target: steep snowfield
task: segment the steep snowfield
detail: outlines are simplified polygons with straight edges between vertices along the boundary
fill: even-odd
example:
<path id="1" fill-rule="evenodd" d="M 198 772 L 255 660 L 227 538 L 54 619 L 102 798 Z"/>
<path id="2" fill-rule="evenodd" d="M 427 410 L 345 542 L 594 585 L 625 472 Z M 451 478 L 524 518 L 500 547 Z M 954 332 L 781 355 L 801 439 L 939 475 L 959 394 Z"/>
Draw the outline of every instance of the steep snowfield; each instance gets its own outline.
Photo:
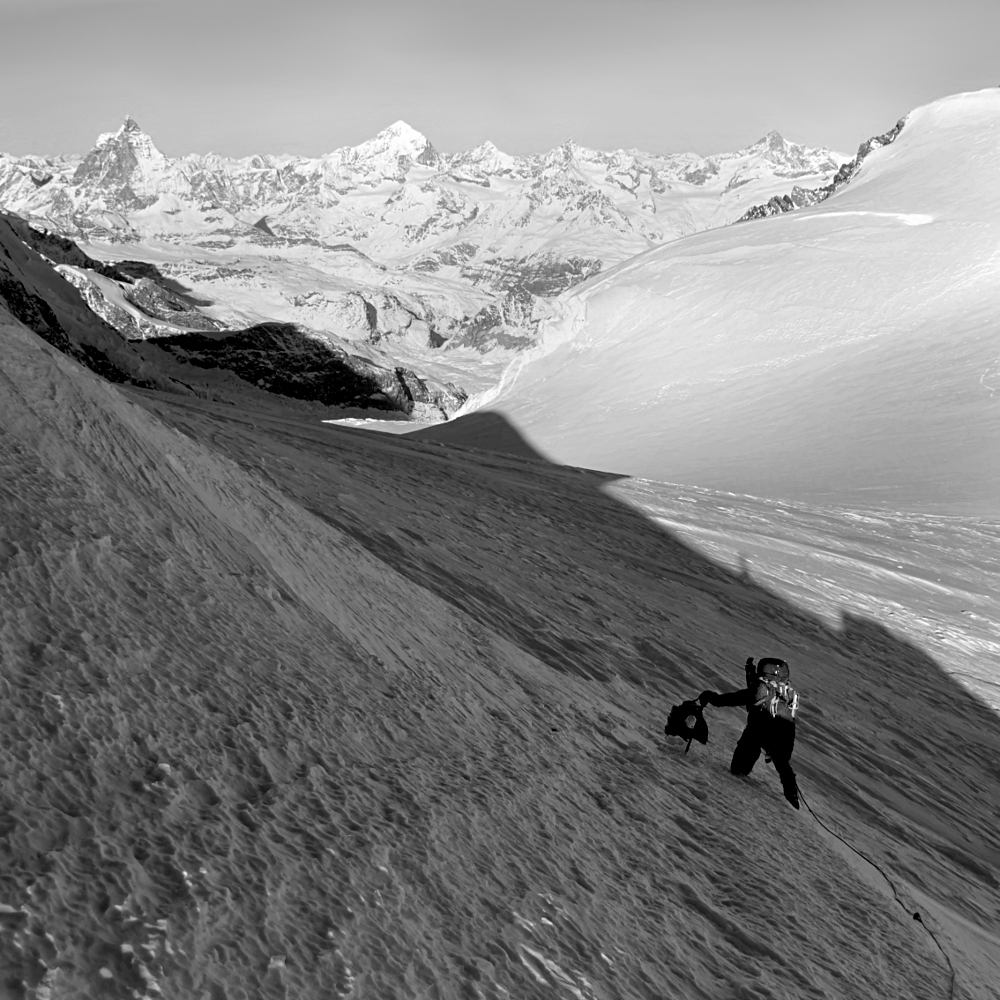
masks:
<path id="1" fill-rule="evenodd" d="M 993 89 L 941 100 L 911 113 L 894 144 L 871 152 L 852 183 L 816 208 L 694 235 L 640 255 L 561 297 L 559 317 L 545 329 L 543 348 L 512 363 L 499 389 L 476 400 L 508 414 L 540 450 L 561 462 L 751 494 L 911 509 L 996 512 L 1000 488 L 1000 191 L 1000 91 Z"/>
<path id="2" fill-rule="evenodd" d="M 995 520 L 890 511 L 864 511 L 830 504 L 820 506 L 630 479 L 613 484 L 612 492 L 715 561 L 750 577 L 836 626 L 847 609 L 876 620 L 935 657 L 946 672 L 1000 714 L 1000 524 Z"/>
<path id="3" fill-rule="evenodd" d="M 1000 977 L 1000 847 L 996 785 L 1000 722 L 921 650 L 855 613 L 834 626 L 739 574 L 713 564 L 606 491 L 607 477 L 524 458 L 318 426 L 276 403 L 243 407 L 109 385 L 56 352 L 0 309 L 0 962 L 8 994 L 33 1000 L 90 997 L 486 998 L 609 1000 L 624 998 L 919 1000 L 955 997 L 991 1000 Z M 894 887 L 817 823 L 812 812 L 791 810 L 764 761 L 746 782 L 729 777 L 726 764 L 742 723 L 739 710 L 710 711 L 711 741 L 689 751 L 661 734 L 667 706 L 706 687 L 737 687 L 747 654 L 788 656 L 803 699 L 795 761 L 806 800 L 825 824 L 887 871 Z"/>

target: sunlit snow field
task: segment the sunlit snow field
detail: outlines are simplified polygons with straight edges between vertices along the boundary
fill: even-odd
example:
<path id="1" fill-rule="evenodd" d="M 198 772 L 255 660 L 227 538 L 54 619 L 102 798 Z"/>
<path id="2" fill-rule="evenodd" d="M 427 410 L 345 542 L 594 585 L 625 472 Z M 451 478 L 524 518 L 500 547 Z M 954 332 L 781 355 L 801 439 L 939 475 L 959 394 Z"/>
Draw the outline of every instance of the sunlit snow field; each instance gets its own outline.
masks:
<path id="1" fill-rule="evenodd" d="M 895 142 L 871 153 L 850 185 L 814 208 L 701 233 L 643 253 L 562 296 L 537 350 L 512 362 L 499 386 L 469 403 L 502 411 L 546 455 L 557 461 L 651 479 L 809 502 L 996 517 L 1000 483 L 1000 343 L 996 330 L 1000 306 L 1000 190 L 995 169 L 1000 152 L 1000 89 L 946 99 L 912 112 Z"/>
<path id="2" fill-rule="evenodd" d="M 856 509 L 843 506 L 794 503 L 628 478 L 608 487 L 612 494 L 635 507 L 715 561 L 745 573 L 800 606 L 823 617 L 837 627 L 844 612 L 877 620 L 931 654 L 943 668 L 1000 714 L 1000 523 L 971 518 Z"/>

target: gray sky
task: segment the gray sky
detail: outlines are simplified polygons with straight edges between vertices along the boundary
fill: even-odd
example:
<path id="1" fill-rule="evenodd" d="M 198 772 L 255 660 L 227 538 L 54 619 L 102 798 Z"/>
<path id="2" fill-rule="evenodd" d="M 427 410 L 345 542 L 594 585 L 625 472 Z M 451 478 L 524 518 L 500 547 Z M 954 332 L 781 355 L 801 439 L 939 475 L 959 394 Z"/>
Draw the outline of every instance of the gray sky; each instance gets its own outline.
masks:
<path id="1" fill-rule="evenodd" d="M 0 0 L 0 150 L 12 153 L 83 152 L 130 113 L 168 155 L 213 151 L 231 156 L 266 151 L 317 154 L 362 141 L 397 119 L 407 120 L 445 153 L 468 149 L 488 138 L 511 154 L 542 151 L 571 138 L 591 147 L 710 152 L 739 148 L 775 128 L 791 139 L 851 153 L 866 136 L 886 130 L 909 109 L 946 94 L 1000 84 L 1000 1 L 990 0 L 684 0 L 303 0 Z"/>

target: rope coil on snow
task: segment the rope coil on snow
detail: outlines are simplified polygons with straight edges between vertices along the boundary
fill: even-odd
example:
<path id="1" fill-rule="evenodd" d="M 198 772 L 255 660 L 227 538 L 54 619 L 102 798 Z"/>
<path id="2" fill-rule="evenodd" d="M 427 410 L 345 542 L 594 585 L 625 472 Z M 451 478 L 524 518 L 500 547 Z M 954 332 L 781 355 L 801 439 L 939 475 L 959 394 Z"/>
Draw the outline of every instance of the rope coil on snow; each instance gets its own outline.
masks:
<path id="1" fill-rule="evenodd" d="M 936 934 L 923 920 L 919 912 L 911 912 L 900 897 L 892 880 L 882 867 L 861 851 L 856 848 L 824 823 L 805 799 L 800 788 L 799 793 L 799 798 L 819 825 L 878 871 L 889 885 L 896 901 L 914 920 L 919 923 L 930 936 L 947 963 L 951 975 L 949 994 L 949 1000 L 954 1000 L 954 993 L 956 982 L 956 974 L 952 961 L 940 942 Z"/>

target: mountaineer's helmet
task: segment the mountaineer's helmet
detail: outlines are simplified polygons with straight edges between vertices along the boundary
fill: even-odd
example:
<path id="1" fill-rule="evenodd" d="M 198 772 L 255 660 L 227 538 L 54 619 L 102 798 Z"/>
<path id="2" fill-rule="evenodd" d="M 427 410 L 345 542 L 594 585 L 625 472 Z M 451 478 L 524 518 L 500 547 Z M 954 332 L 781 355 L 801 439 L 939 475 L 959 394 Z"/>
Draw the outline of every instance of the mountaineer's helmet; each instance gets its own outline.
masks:
<path id="1" fill-rule="evenodd" d="M 787 661 L 779 658 L 770 657 L 760 658 L 757 664 L 757 676 L 762 678 L 779 682 L 788 682 L 790 675 L 789 667 Z"/>

